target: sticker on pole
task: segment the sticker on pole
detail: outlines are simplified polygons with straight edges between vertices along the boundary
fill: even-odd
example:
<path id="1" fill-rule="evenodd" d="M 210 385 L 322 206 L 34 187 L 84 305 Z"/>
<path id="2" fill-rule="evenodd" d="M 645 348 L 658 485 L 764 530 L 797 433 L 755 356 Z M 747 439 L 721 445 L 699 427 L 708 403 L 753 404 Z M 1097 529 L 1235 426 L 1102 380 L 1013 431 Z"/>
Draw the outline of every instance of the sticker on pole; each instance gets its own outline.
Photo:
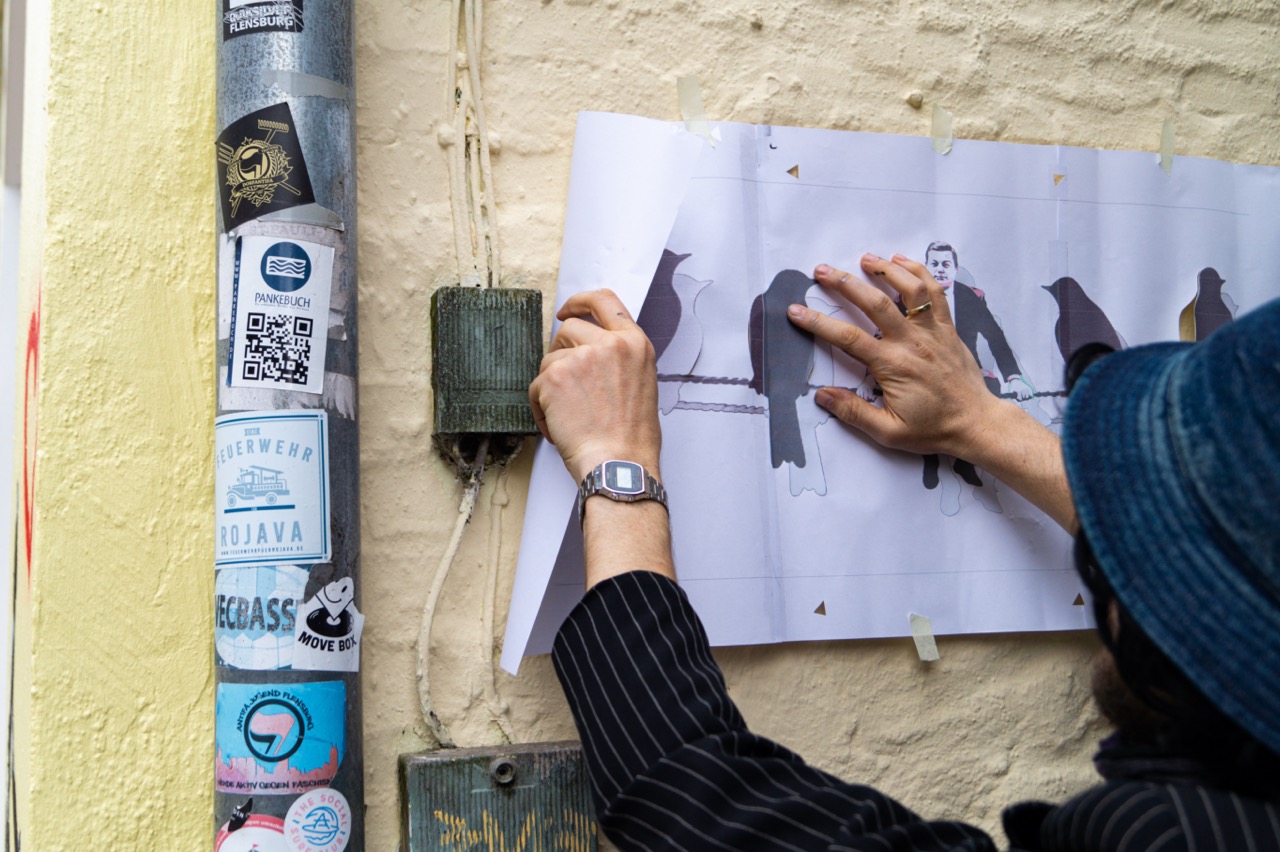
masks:
<path id="1" fill-rule="evenodd" d="M 215 645 L 219 665 L 240 669 L 272 670 L 289 668 L 293 663 L 294 638 L 299 607 L 302 605 L 308 574 L 304 568 L 289 565 L 223 568 L 217 571 L 215 582 Z"/>
<path id="2" fill-rule="evenodd" d="M 303 0 L 223 0 L 223 33 L 226 40 L 253 33 L 268 32 L 285 32 L 300 33 L 303 29 Z"/>
<path id="3" fill-rule="evenodd" d="M 333 248 L 304 241 L 280 240 L 272 237 L 250 236 L 240 238 L 237 242 L 231 313 L 231 340 L 227 380 L 230 386 L 292 390 L 322 394 L 334 252 Z"/>
<path id="4" fill-rule="evenodd" d="M 337 790 L 329 788 L 319 788 L 300 797 L 290 806 L 285 821 L 286 839 L 290 852 L 343 852 L 350 840 L 352 819 L 349 805 L 344 795 Z"/>
<path id="5" fill-rule="evenodd" d="M 217 139 L 217 173 L 224 229 L 228 231 L 268 213 L 316 202 L 294 121 L 288 103 L 279 103 L 251 113 L 230 124 Z"/>
<path id="6" fill-rule="evenodd" d="M 269 795 L 298 794 L 329 785 L 336 774 L 345 752 L 346 690 L 342 681 L 272 685 L 224 683 L 217 685 L 215 737 L 217 750 L 215 785 L 217 792 Z"/>
<path id="7" fill-rule="evenodd" d="M 331 556 L 327 419 L 325 411 L 280 411 L 231 414 L 216 418 L 215 502 L 217 517 L 215 565 L 219 567 L 254 564 L 311 564 L 328 561 Z"/>
<path id="8" fill-rule="evenodd" d="M 265 815 L 251 814 L 253 799 L 251 798 L 235 809 L 228 822 L 220 828 L 215 839 L 214 852 L 291 852 L 285 841 L 284 830 L 284 821 L 277 817 Z"/>
<path id="9" fill-rule="evenodd" d="M 365 617 L 356 609 L 354 601 L 354 581 L 348 577 L 327 584 L 314 596 L 303 603 L 299 609 L 295 627 L 296 632 L 292 651 L 293 669 L 353 672 L 359 671 L 360 640 Z"/>

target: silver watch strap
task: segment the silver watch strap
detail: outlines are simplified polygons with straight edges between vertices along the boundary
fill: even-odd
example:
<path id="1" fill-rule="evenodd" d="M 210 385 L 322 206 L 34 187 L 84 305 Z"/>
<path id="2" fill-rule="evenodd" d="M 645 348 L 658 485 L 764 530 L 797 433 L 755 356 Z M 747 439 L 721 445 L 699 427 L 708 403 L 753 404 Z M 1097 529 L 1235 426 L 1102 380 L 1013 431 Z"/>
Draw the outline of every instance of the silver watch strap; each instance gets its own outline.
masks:
<path id="1" fill-rule="evenodd" d="M 586 501 L 590 497 L 598 494 L 618 502 L 634 502 L 646 500 L 652 500 L 667 508 L 667 497 L 665 487 L 646 469 L 637 463 L 620 460 L 609 460 L 598 465 L 584 477 L 578 488 L 578 512 L 580 524 L 584 523 Z M 634 467 L 640 471 L 643 487 L 632 491 L 620 491 L 609 487 L 606 483 L 606 467 L 611 465 L 626 465 Z"/>

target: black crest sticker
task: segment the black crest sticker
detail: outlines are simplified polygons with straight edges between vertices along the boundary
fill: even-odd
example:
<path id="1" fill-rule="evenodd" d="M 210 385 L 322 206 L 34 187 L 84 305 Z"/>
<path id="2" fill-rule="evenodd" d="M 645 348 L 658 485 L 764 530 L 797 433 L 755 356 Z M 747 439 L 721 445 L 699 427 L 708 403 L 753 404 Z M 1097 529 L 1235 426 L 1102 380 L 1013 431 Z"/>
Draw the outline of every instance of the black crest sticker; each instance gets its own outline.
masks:
<path id="1" fill-rule="evenodd" d="M 227 127 L 217 140 L 218 178 L 224 225 L 228 231 L 268 213 L 315 202 L 315 198 L 288 103 L 280 103 L 242 117 Z"/>
<path id="2" fill-rule="evenodd" d="M 223 0 L 224 41 L 251 33 L 268 32 L 303 32 L 303 0 Z"/>

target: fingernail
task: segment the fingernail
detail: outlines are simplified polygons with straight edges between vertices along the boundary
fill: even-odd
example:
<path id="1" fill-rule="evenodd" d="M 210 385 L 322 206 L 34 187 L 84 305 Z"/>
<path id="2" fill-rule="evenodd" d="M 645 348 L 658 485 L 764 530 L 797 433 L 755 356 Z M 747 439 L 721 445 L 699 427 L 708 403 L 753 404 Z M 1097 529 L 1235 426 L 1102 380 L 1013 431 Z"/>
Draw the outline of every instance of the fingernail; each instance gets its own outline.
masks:
<path id="1" fill-rule="evenodd" d="M 824 264 L 819 264 L 815 270 L 815 275 L 826 275 L 831 273 L 832 269 L 828 265 Z"/>
<path id="2" fill-rule="evenodd" d="M 807 307 L 797 304 L 793 304 L 788 307 L 788 315 L 793 318 L 798 319 L 804 318 L 807 311 Z"/>
<path id="3" fill-rule="evenodd" d="M 902 262 L 909 260 L 903 255 L 899 254 L 895 254 L 892 259 L 896 262 Z"/>
<path id="4" fill-rule="evenodd" d="M 870 261 L 877 261 L 882 259 L 876 255 L 869 252 L 863 255 L 863 260 Z"/>
<path id="5" fill-rule="evenodd" d="M 821 407 L 825 409 L 830 407 L 834 401 L 834 394 L 829 390 L 824 388 L 817 391 L 815 395 L 815 402 Z"/>

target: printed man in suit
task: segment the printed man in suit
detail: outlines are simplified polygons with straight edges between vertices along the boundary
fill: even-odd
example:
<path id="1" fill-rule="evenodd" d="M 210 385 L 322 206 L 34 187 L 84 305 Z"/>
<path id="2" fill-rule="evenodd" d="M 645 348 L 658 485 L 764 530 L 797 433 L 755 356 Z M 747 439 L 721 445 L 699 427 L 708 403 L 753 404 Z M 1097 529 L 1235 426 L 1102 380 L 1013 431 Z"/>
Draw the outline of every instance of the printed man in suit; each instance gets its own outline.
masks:
<path id="1" fill-rule="evenodd" d="M 958 254 L 950 244 L 936 240 L 926 248 L 925 266 L 946 293 L 957 333 L 981 368 L 988 388 L 994 394 L 1009 393 L 1021 402 L 1033 396 L 1034 388 L 1023 376 L 1021 369 L 1001 327 L 987 305 L 984 292 L 976 287 L 970 272 L 958 266 Z M 959 509 L 959 488 L 954 479 L 940 480 L 940 457 L 932 454 L 924 456 L 923 485 L 932 490 L 943 484 L 941 508 L 945 515 L 955 515 Z M 956 459 L 951 466 L 955 475 L 973 488 L 974 497 L 989 511 L 1001 512 L 993 483 L 984 483 L 976 468 L 967 461 Z M 979 344 L 979 338 L 985 341 L 994 363 L 985 363 Z"/>

